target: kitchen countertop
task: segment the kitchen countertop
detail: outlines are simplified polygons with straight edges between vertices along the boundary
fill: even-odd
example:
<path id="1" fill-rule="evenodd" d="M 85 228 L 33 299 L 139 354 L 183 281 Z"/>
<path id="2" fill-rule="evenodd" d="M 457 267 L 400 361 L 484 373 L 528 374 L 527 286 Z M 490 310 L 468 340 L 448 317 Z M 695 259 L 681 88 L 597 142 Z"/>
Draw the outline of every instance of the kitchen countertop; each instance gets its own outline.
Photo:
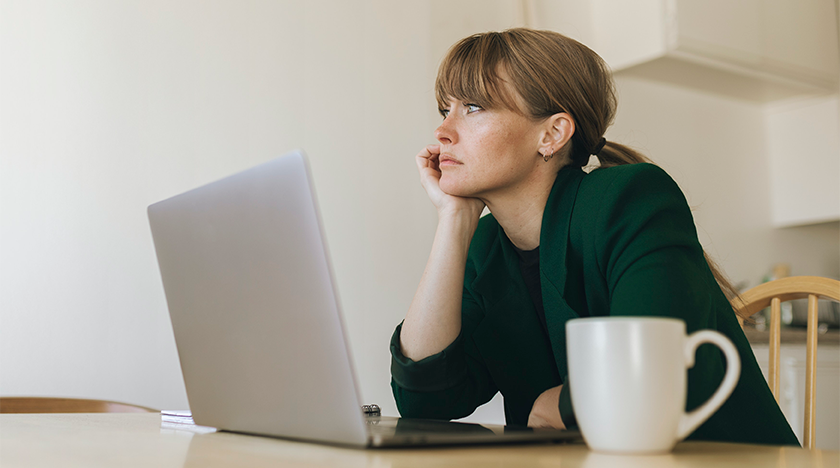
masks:
<path id="1" fill-rule="evenodd" d="M 792 327 L 782 326 L 781 331 L 781 344 L 806 344 L 806 328 L 802 327 Z M 759 344 L 769 344 L 769 330 L 760 331 L 746 323 L 744 327 L 744 332 L 749 342 L 754 345 Z M 818 333 L 817 341 L 818 345 L 840 346 L 840 329 L 832 328 L 821 334 Z"/>

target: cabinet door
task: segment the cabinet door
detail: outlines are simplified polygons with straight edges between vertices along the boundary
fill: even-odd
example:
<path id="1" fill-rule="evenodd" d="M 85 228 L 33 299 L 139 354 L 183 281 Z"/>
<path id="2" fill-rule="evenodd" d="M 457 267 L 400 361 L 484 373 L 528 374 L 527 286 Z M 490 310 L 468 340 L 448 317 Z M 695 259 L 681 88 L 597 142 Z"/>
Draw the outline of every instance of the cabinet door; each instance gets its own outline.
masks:
<path id="1" fill-rule="evenodd" d="M 591 21 L 593 26 L 593 41 L 592 46 L 613 70 L 620 70 L 661 58 L 668 52 L 667 28 L 665 18 L 668 14 L 666 8 L 669 4 L 662 0 L 639 0 L 630 2 L 625 0 L 592 0 L 591 15 L 586 21 Z"/>
<path id="2" fill-rule="evenodd" d="M 677 0 L 676 5 L 676 22 L 679 49 L 703 54 L 726 60 L 757 64 L 761 61 L 762 49 L 762 6 L 764 2 L 760 0 Z"/>
<path id="3" fill-rule="evenodd" d="M 592 0 L 593 46 L 615 71 L 625 71 L 636 76 L 692 87 L 742 99 L 764 102 L 785 100 L 789 98 L 836 92 L 840 73 L 837 32 L 837 8 L 834 0 L 633 0 Z"/>
<path id="4" fill-rule="evenodd" d="M 840 97 L 835 96 L 805 100 L 788 105 L 768 108 L 766 112 L 767 150 L 770 176 L 772 216 L 773 224 L 778 227 L 801 225 L 840 220 L 840 185 L 837 178 L 840 173 Z"/>
<path id="5" fill-rule="evenodd" d="M 818 77 L 825 76 L 835 77 L 838 73 L 838 47 L 836 6 L 834 0 L 762 0 L 762 54 L 768 67 L 782 67 L 799 70 L 804 73 L 813 74 Z"/>
<path id="6" fill-rule="evenodd" d="M 834 80 L 838 72 L 838 59 L 837 20 L 834 0 L 676 0 L 677 49 L 729 62 L 758 66 L 770 72 L 799 74 L 817 79 Z"/>

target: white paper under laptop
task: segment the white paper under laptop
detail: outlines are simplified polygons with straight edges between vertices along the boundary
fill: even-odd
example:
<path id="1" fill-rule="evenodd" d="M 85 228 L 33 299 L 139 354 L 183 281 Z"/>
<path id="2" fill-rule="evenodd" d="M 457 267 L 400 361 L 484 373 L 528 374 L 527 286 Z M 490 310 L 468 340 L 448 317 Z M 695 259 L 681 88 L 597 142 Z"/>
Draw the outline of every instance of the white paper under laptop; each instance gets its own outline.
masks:
<path id="1" fill-rule="evenodd" d="M 360 408 L 361 403 L 307 163 L 303 152 L 296 152 L 149 206 L 149 218 L 192 415 L 197 424 L 241 432 L 357 446 L 495 442 L 537 439 L 559 440 L 579 437 L 575 433 L 506 428 L 364 416 Z"/>

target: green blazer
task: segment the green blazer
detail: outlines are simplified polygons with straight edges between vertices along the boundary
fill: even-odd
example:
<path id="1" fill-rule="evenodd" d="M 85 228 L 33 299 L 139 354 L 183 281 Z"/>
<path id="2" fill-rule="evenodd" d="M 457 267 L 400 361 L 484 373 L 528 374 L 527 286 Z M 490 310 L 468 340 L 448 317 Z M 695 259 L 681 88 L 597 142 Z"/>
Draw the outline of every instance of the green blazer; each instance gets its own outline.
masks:
<path id="1" fill-rule="evenodd" d="M 482 218 L 471 242 L 465 273 L 461 334 L 440 353 L 415 362 L 402 355 L 399 342 L 400 324 L 392 337 L 392 387 L 398 409 L 404 417 L 454 419 L 467 416 L 499 392 L 503 395 L 507 424 L 526 425 L 534 401 L 544 390 L 564 383 L 567 373 L 565 321 L 582 316 L 666 316 L 684 319 L 688 334 L 701 329 L 717 330 L 730 338 L 738 349 L 742 364 L 741 379 L 727 402 L 689 437 L 693 439 L 799 445 L 767 386 L 731 306 L 710 271 L 699 242 L 690 210 L 679 187 L 662 169 L 648 163 L 597 169 L 588 175 L 576 167 L 560 170 L 545 207 L 540 237 L 540 272 L 542 296 L 549 336 L 545 336 L 520 271 L 519 259 L 504 231 L 491 214 Z M 722 381 L 726 360 L 717 348 L 707 344 L 698 348 L 695 366 L 688 371 L 687 411 L 695 408 L 707 400 Z M 561 414 L 566 422 L 573 421 L 568 384 L 564 386 L 560 401 Z"/>

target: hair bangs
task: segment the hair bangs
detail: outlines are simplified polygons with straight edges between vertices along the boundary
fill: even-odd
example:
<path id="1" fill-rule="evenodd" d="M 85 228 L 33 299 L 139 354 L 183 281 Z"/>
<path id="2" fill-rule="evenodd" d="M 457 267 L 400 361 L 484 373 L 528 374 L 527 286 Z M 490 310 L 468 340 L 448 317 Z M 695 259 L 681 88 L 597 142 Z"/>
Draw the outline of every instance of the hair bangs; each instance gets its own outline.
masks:
<path id="1" fill-rule="evenodd" d="M 467 37 L 452 47 L 440 66 L 435 85 L 436 100 L 440 109 L 448 108 L 450 98 L 474 104 L 486 109 L 505 108 L 521 113 L 504 79 L 500 74 L 507 69 L 509 51 L 506 50 L 505 43 L 496 32 Z"/>

